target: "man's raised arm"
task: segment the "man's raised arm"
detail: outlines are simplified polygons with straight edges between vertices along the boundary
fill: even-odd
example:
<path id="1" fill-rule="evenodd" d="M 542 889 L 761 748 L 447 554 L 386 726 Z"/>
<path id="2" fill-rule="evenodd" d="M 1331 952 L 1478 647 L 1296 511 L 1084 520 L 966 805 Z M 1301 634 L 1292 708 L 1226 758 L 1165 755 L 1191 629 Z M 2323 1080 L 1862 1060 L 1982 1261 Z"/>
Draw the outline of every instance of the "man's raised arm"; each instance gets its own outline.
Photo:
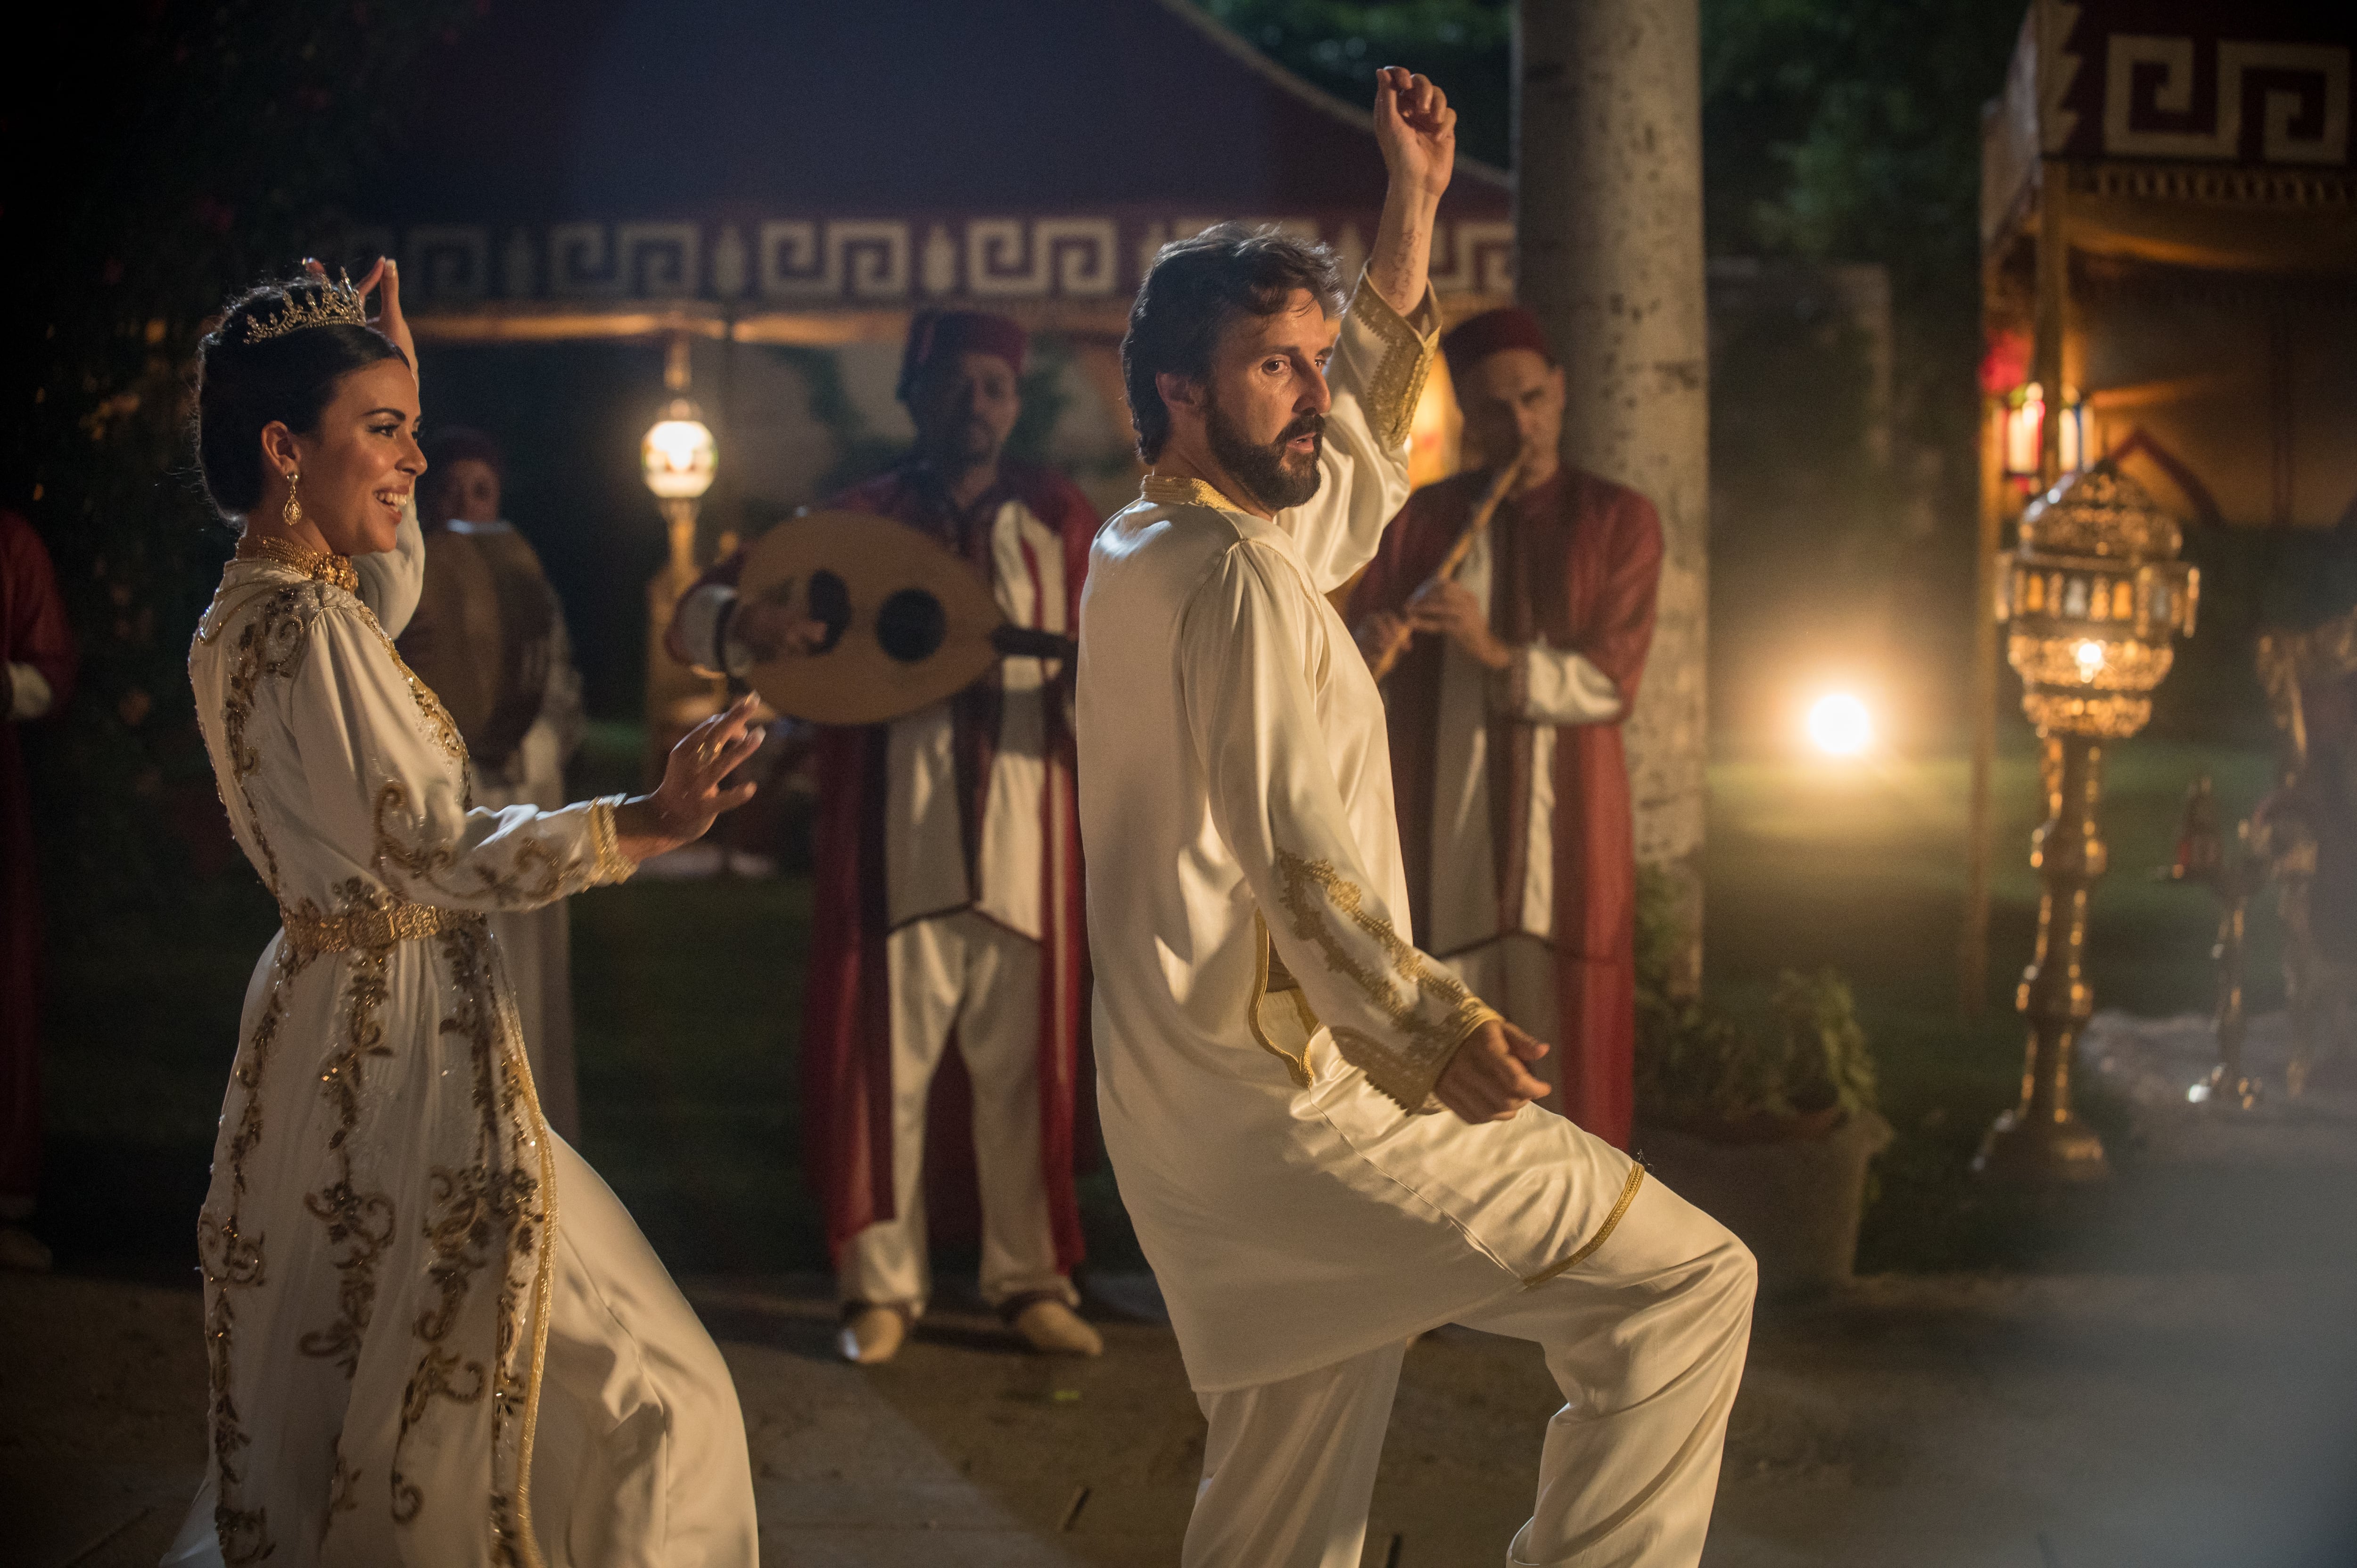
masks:
<path id="1" fill-rule="evenodd" d="M 1453 172 L 1457 115 L 1436 83 L 1399 67 L 1379 70 L 1373 114 L 1378 142 L 1388 171 L 1388 188 L 1372 252 L 1367 263 L 1367 282 L 1400 317 L 1413 318 L 1423 303 L 1428 285 L 1428 263 L 1437 207 Z"/>

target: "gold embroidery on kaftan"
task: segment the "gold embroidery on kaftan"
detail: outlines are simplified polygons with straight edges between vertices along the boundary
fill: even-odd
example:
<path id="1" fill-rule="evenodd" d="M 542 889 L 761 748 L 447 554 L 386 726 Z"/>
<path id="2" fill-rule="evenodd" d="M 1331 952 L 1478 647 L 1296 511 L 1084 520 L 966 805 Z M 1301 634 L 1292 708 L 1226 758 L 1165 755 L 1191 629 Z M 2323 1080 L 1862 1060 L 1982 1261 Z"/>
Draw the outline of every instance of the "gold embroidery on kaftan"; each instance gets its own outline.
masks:
<path id="1" fill-rule="evenodd" d="M 488 934 L 479 923 L 442 932 L 439 942 L 458 1002 L 440 1031 L 467 1042 L 478 1128 L 475 1160 L 464 1167 L 436 1166 L 429 1174 L 428 1275 L 436 1296 L 423 1305 L 412 1330 L 422 1349 L 404 1392 L 393 1479 L 395 1522 L 414 1521 L 426 1499 L 398 1468 L 402 1447 L 437 1398 L 466 1405 L 492 1398 L 493 1489 L 487 1501 L 496 1562 L 541 1568 L 541 1556 L 530 1532 L 529 1477 L 531 1435 L 536 1422 L 552 1285 L 554 1201 L 546 1133 L 511 1014 L 499 1004 Z M 464 1358 L 443 1344 L 457 1325 L 477 1273 L 496 1262 L 500 1267 L 493 1365 Z M 533 1304 L 533 1340 L 526 1371 L 517 1375 L 523 1293 L 529 1289 Z M 513 1497 L 497 1484 L 501 1475 L 514 1477 Z"/>
<path id="2" fill-rule="evenodd" d="M 277 862 L 263 829 L 246 780 L 261 765 L 260 752 L 248 742 L 248 725 L 264 677 L 289 678 L 296 671 L 307 647 L 312 617 L 302 610 L 311 595 L 300 586 L 288 586 L 263 596 L 253 615 L 244 618 L 227 679 L 223 719 L 224 744 L 231 777 L 240 792 L 247 827 L 263 856 L 265 879 L 274 896 L 280 884 Z"/>
<path id="3" fill-rule="evenodd" d="M 1140 499 L 1153 505 L 1198 505 L 1226 511 L 1240 511 L 1243 510 L 1211 485 L 1200 478 L 1148 473 L 1143 478 Z"/>
<path id="4" fill-rule="evenodd" d="M 1499 1015 L 1469 993 L 1454 975 L 1433 966 L 1398 935 L 1389 921 L 1366 911 L 1363 892 L 1325 859 L 1310 860 L 1281 849 L 1276 854 L 1280 899 L 1289 916 L 1294 935 L 1314 944 L 1332 972 L 1351 983 L 1396 1030 L 1405 1048 L 1336 1025 L 1329 1030 L 1343 1058 L 1364 1071 L 1374 1087 L 1411 1113 L 1432 1109 L 1431 1089 L 1465 1037 Z M 1377 942 L 1389 962 L 1389 974 L 1369 970 L 1344 946 L 1318 904 L 1321 892 L 1325 903 Z M 1448 1008 L 1446 1018 L 1433 1018 L 1420 1004 L 1429 999 Z M 1394 978 L 1407 986 L 1404 1001 Z"/>
<path id="5" fill-rule="evenodd" d="M 459 849 L 451 845 L 422 847 L 405 843 L 396 834 L 390 816 L 411 809 L 410 792 L 404 781 L 392 779 L 380 787 L 373 817 L 373 857 L 381 874 L 390 865 L 428 887 L 439 887 L 458 897 L 470 893 L 490 893 L 513 906 L 550 902 L 565 893 L 565 866 L 556 853 L 537 838 L 524 837 L 516 843 L 508 869 L 478 863 L 470 866 L 478 885 L 472 889 L 455 888 L 437 879 L 459 862 Z"/>
<path id="6" fill-rule="evenodd" d="M 388 948 L 363 950 L 350 964 L 347 980 L 344 1038 L 321 1074 L 322 1091 L 335 1112 L 336 1124 L 328 1145 L 339 1163 L 340 1177 L 305 1198 L 306 1208 L 326 1226 L 330 1259 L 339 1274 L 339 1316 L 327 1328 L 306 1332 L 297 1343 L 303 1354 L 334 1361 L 350 1377 L 354 1374 L 375 1301 L 377 1259 L 394 1236 L 395 1208 L 389 1194 L 356 1190 L 350 1142 L 359 1124 L 364 1069 L 369 1058 L 392 1058 L 378 1015 L 387 998 Z M 347 897 L 357 901 L 367 897 L 366 886 L 355 877 L 345 884 Z"/>
<path id="7" fill-rule="evenodd" d="M 244 1432 L 232 1385 L 232 1354 L 236 1313 L 231 1291 L 261 1287 L 266 1278 L 262 1240 L 242 1233 L 238 1205 L 246 1192 L 245 1160 L 261 1140 L 264 1116 L 259 1091 L 285 1014 L 285 985 L 302 965 L 282 950 L 274 968 L 269 998 L 232 1075 L 246 1094 L 228 1151 L 232 1197 L 231 1211 L 224 1217 L 208 1208 L 199 1215 L 199 1247 L 200 1264 L 211 1297 L 206 1316 L 210 1433 L 220 1485 L 214 1523 L 225 1563 L 235 1565 L 256 1563 L 274 1551 L 264 1508 L 242 1509 L 236 1505 L 244 1478 L 240 1452 L 252 1442 Z"/>
<path id="8" fill-rule="evenodd" d="M 1362 277 L 1348 308 L 1352 318 L 1365 326 L 1380 343 L 1383 356 L 1366 381 L 1362 402 L 1370 425 L 1383 444 L 1396 448 L 1409 438 L 1415 414 L 1437 350 L 1437 340 L 1424 337 Z"/>

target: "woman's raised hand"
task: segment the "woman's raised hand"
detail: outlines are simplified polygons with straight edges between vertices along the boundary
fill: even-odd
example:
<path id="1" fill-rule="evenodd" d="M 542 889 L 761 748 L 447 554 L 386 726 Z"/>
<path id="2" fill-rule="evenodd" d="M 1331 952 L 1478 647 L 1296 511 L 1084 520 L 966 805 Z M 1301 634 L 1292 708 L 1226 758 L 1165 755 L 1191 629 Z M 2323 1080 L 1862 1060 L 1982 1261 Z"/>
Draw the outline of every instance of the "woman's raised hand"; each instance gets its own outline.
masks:
<path id="1" fill-rule="evenodd" d="M 403 312 L 399 296 L 399 277 L 397 263 L 382 255 L 374 265 L 355 286 L 363 299 L 372 290 L 381 289 L 379 313 L 371 324 L 406 356 L 414 375 L 418 372 L 417 355 L 413 334 Z M 324 264 L 316 259 L 305 258 L 302 270 L 323 284 L 328 281 Z"/>
<path id="2" fill-rule="evenodd" d="M 626 801 L 616 812 L 620 852 L 639 862 L 700 838 L 719 814 L 750 800 L 759 787 L 751 780 L 729 788 L 724 781 L 759 750 L 764 736 L 751 725 L 759 700 L 750 693 L 726 710 L 694 726 L 672 749 L 662 781 L 652 794 Z"/>

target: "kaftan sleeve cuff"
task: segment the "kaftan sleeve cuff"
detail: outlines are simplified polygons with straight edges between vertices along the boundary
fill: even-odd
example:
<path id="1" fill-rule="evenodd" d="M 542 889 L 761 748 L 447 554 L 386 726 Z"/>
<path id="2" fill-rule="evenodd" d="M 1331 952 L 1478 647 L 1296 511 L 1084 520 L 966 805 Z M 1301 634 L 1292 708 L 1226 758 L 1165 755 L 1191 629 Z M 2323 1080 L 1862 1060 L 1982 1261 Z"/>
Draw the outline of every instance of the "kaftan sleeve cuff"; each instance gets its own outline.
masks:
<path id="1" fill-rule="evenodd" d="M 729 625 L 739 598 L 736 589 L 726 585 L 709 582 L 692 590 L 681 599 L 674 612 L 682 642 L 699 667 L 741 677 L 757 662 L 751 651 L 729 635 Z"/>
<path id="2" fill-rule="evenodd" d="M 1623 704 L 1618 683 L 1578 651 L 1532 644 L 1516 648 L 1508 668 L 1491 676 L 1490 696 L 1492 711 L 1503 718 L 1526 724 L 1561 725 L 1611 723 L 1622 717 Z"/>
<path id="3" fill-rule="evenodd" d="M 1442 1109 L 1433 1090 L 1463 1043 L 1488 1024 L 1502 1016 L 1479 999 L 1466 993 L 1456 1008 L 1445 1048 L 1434 1050 L 1407 1043 L 1390 1045 L 1354 1030 L 1337 1027 L 1330 1032 L 1342 1058 L 1363 1072 L 1370 1084 L 1409 1114 L 1431 1114 Z"/>
<path id="4" fill-rule="evenodd" d="M 594 864 L 588 886 L 606 886 L 628 881 L 637 868 L 637 863 L 620 852 L 616 810 L 628 797 L 615 795 L 595 799 L 590 802 L 589 825 Z"/>
<path id="5" fill-rule="evenodd" d="M 1407 442 L 1413 419 L 1437 349 L 1440 311 L 1429 285 L 1414 311 L 1405 317 L 1368 282 L 1363 270 L 1346 313 L 1348 323 L 1372 337 L 1376 351 L 1372 371 L 1365 376 L 1361 400 L 1370 427 L 1385 446 L 1396 447 Z"/>
<path id="6" fill-rule="evenodd" d="M 52 688 L 43 672 L 32 664 L 9 660 L 8 671 L 11 680 L 9 706 L 5 717 L 12 721 L 29 721 L 46 716 L 54 703 Z"/>

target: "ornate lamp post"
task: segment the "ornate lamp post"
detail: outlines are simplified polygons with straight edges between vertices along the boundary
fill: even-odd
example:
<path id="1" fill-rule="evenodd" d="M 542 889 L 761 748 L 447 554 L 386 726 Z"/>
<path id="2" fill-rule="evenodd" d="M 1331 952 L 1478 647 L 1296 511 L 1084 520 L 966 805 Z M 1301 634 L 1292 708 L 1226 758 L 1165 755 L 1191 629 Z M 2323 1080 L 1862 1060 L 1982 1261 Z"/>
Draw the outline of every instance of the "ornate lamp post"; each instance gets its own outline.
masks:
<path id="1" fill-rule="evenodd" d="M 674 607 L 695 581 L 694 544 L 699 504 L 716 475 L 716 443 L 695 404 L 685 395 L 689 385 L 688 343 L 683 336 L 672 339 L 666 360 L 665 383 L 674 396 L 641 441 L 641 469 L 645 483 L 658 500 L 667 525 L 670 555 L 648 584 L 648 657 L 647 720 L 650 768 L 657 774 L 673 739 L 716 707 L 714 682 L 672 660 L 663 644 Z"/>
<path id="2" fill-rule="evenodd" d="M 2031 859 L 2043 886 L 2035 950 L 2017 995 L 2030 1029 L 2020 1104 L 1999 1117 L 1985 1140 L 1976 1167 L 1990 1176 L 2037 1180 L 2095 1180 L 2109 1174 L 2101 1141 L 2071 1110 L 2071 1072 L 2074 1041 L 2093 1009 L 2083 964 L 2090 892 L 2105 869 L 2107 854 L 2097 823 L 2104 743 L 2136 734 L 2151 716 L 2151 694 L 2173 663 L 2173 637 L 2193 631 L 2199 574 L 2177 559 L 2182 543 L 2179 527 L 2142 488 L 2105 460 L 2067 478 L 2030 505 L 2021 520 L 2018 550 L 2000 561 L 2000 618 L 2010 620 L 2007 659 L 2025 682 L 2023 707 L 2040 736 L 2048 820 L 2033 833 Z"/>

